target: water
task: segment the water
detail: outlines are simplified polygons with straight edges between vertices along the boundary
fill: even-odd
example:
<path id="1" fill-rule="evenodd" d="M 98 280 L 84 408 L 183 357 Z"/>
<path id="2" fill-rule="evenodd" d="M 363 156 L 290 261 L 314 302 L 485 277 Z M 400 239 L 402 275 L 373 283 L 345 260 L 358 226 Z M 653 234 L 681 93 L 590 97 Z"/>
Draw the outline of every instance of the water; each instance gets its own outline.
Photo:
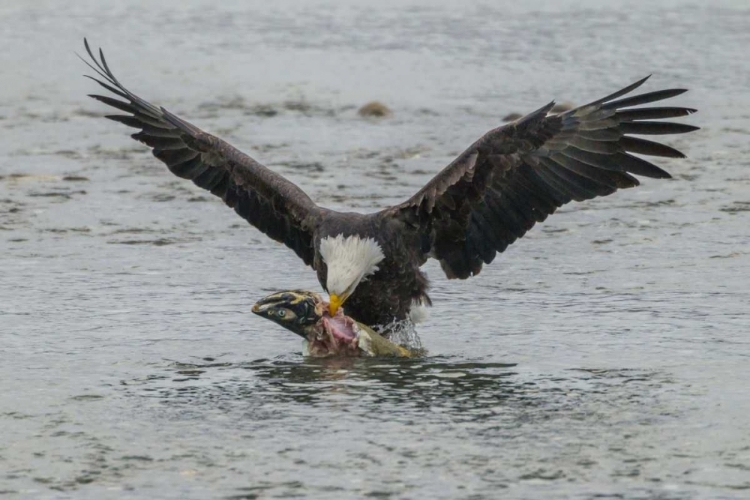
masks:
<path id="1" fill-rule="evenodd" d="M 0 104 L 0 496 L 4 498 L 393 498 L 748 498 L 750 487 L 749 306 L 750 302 L 750 67 L 748 60 L 750 9 L 746 2 L 518 2 L 465 4 L 444 1 L 370 2 L 315 1 L 247 2 L 117 2 L 105 7 L 91 0 L 0 4 L 3 78 Z M 313 275 L 292 253 L 269 241 L 205 192 L 173 176 L 128 136 L 125 127 L 99 118 L 110 111 L 83 96 L 98 89 L 80 76 L 86 69 L 75 57 L 84 35 L 105 48 L 114 71 L 133 90 L 226 139 L 296 182 L 324 206 L 370 211 L 406 198 L 507 112 L 533 110 L 552 99 L 582 103 L 654 72 L 646 90 L 683 85 L 692 90 L 672 102 L 701 109 L 690 120 L 703 130 L 667 140 L 690 158 L 659 163 L 676 177 L 670 181 L 647 180 L 639 188 L 562 209 L 468 282 L 448 282 L 434 263 L 428 265 L 435 305 L 419 330 L 429 356 L 413 361 L 304 360 L 297 337 L 249 313 L 251 304 L 274 289 L 319 287 Z M 395 110 L 390 120 L 359 120 L 356 107 L 377 98 Z"/>

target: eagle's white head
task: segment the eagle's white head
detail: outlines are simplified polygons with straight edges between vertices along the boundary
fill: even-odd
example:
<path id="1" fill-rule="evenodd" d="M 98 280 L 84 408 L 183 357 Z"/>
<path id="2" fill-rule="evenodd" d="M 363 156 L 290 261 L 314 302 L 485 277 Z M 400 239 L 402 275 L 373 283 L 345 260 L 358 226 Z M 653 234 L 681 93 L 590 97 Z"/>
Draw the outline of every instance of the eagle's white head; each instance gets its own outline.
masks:
<path id="1" fill-rule="evenodd" d="M 319 249 L 321 255 L 327 266 L 327 276 L 326 287 L 330 295 L 329 313 L 333 316 L 339 308 L 353 292 L 359 283 L 378 270 L 378 265 L 385 257 L 380 245 L 373 238 L 362 238 L 356 235 L 345 237 L 341 234 L 334 237 L 326 237 L 321 240 Z"/>

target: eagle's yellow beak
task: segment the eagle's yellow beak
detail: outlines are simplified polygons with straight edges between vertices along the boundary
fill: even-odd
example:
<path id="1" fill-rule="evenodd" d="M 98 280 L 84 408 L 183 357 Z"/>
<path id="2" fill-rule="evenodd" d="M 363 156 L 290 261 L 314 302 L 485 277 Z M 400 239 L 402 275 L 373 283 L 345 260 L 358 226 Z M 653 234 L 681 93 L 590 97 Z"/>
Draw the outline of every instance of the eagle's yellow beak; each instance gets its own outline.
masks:
<path id="1" fill-rule="evenodd" d="M 343 304 L 347 297 L 345 296 L 339 296 L 335 294 L 331 294 L 330 297 L 329 310 L 330 316 L 334 316 L 338 310 Z"/>

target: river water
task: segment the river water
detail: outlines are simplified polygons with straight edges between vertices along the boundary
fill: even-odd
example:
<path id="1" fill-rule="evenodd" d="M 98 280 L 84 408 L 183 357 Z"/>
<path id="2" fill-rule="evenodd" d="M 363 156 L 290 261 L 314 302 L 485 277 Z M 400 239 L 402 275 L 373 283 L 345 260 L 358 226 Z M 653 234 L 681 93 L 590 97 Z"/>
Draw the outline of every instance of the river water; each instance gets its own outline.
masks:
<path id="1" fill-rule="evenodd" d="M 750 5 L 746 1 L 502 2 L 288 0 L 273 2 L 37 1 L 0 3 L 2 80 L 0 99 L 0 498 L 68 499 L 441 498 L 661 498 L 747 498 L 750 494 L 750 69 Z M 532 110 L 553 99 L 580 103 L 600 97 L 652 72 L 646 91 L 680 85 L 692 89 L 672 103 L 701 109 L 687 120 L 703 130 L 666 140 L 689 158 L 659 162 L 675 176 L 587 203 L 567 206 L 516 243 L 475 279 L 448 282 L 434 263 L 427 264 L 435 305 L 418 331 L 429 355 L 415 361 L 305 360 L 297 337 L 249 313 L 251 304 L 274 289 L 319 288 L 314 276 L 291 252 L 273 243 L 208 194 L 169 173 L 120 125 L 100 118 L 111 111 L 84 96 L 98 90 L 73 52 L 82 52 L 82 37 L 104 47 L 113 70 L 130 89 L 220 136 L 296 182 L 326 207 L 372 211 L 406 198 L 506 113 Z M 359 119 L 356 107 L 376 98 L 394 109 L 392 118 Z"/>

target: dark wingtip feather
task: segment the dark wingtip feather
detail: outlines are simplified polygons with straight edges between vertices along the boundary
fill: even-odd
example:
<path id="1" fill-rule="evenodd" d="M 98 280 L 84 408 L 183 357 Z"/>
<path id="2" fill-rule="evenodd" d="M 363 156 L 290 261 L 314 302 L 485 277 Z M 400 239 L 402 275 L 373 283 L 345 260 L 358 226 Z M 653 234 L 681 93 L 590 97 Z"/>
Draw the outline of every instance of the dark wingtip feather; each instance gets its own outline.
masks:
<path id="1" fill-rule="evenodd" d="M 651 76 L 651 74 L 633 83 L 618 91 L 601 98 L 575 109 L 580 109 L 585 108 L 589 106 L 598 106 L 602 104 L 617 98 L 623 95 L 627 94 L 631 92 L 645 83 Z"/>
<path id="2" fill-rule="evenodd" d="M 84 42 L 85 48 L 89 56 L 99 69 L 94 68 L 87 62 L 89 66 L 102 76 L 106 78 L 106 75 L 101 74 L 104 70 L 94 55 L 86 38 L 84 38 Z"/>
<path id="3" fill-rule="evenodd" d="M 134 117 L 129 115 L 105 115 L 104 118 L 123 124 L 130 127 L 135 128 L 141 129 L 145 126 L 141 121 Z M 130 136 L 133 137 L 133 135 Z"/>
<path id="4" fill-rule="evenodd" d="M 628 136 L 625 136 L 620 139 L 619 144 L 622 148 L 629 152 L 646 155 L 676 158 L 685 158 L 685 155 L 681 152 L 673 148 L 657 142 L 651 141 L 645 139 Z"/>
<path id="5" fill-rule="evenodd" d="M 109 68 L 107 63 L 102 49 L 100 47 L 99 52 L 100 60 L 107 74 L 114 82 L 118 84 L 118 86 L 122 86 L 121 85 L 112 72 Z"/>
<path id="6" fill-rule="evenodd" d="M 699 129 L 699 127 L 693 125 L 680 123 L 660 121 L 647 121 L 643 120 L 639 121 L 624 122 L 619 125 L 619 130 L 626 134 L 645 135 L 657 135 L 680 134 L 691 132 Z"/>
<path id="7" fill-rule="evenodd" d="M 626 109 L 621 109 L 616 112 L 617 117 L 624 122 L 646 120 L 654 120 L 687 116 L 698 111 L 692 108 L 674 107 L 642 107 L 644 108 Z"/>
<path id="8" fill-rule="evenodd" d="M 624 98 L 618 100 L 607 102 L 602 105 L 602 109 L 618 109 L 663 100 L 677 96 L 687 92 L 687 89 L 665 89 L 663 90 L 655 91 Z"/>
<path id="9" fill-rule="evenodd" d="M 93 77 L 89 75 L 83 75 L 83 76 L 92 80 L 104 88 L 113 93 L 125 99 L 129 99 L 129 96 L 123 92 Z"/>
<path id="10" fill-rule="evenodd" d="M 645 77 L 606 97 L 599 100 L 599 102 L 607 102 L 618 97 L 629 93 L 643 85 L 652 75 L 650 74 Z"/>
<path id="11" fill-rule="evenodd" d="M 138 112 L 130 103 L 111 98 L 111 97 L 94 94 L 87 95 L 92 98 L 109 106 L 113 107 L 122 111 L 136 115 Z"/>
<path id="12" fill-rule="evenodd" d="M 84 46 L 88 54 L 93 58 L 89 43 L 86 36 L 85 38 L 84 36 Z"/>

